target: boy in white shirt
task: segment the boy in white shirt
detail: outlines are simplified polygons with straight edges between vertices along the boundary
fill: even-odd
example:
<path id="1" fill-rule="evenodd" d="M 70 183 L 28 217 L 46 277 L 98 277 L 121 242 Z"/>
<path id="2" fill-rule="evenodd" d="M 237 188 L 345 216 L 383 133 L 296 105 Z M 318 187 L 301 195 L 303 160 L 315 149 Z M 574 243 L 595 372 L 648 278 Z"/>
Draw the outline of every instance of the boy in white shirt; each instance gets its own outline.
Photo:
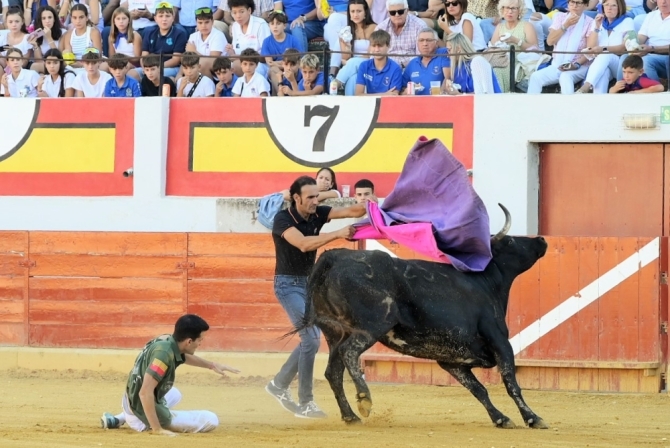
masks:
<path id="1" fill-rule="evenodd" d="M 213 56 L 217 57 L 222 55 L 228 42 L 224 34 L 214 27 L 213 12 L 211 8 L 205 7 L 196 9 L 195 14 L 197 31 L 190 35 L 188 42 L 186 46 L 186 51 L 194 52 L 202 56 Z M 212 78 L 212 67 L 214 58 L 204 58 L 200 64 L 200 69 L 203 74 Z"/>
<path id="2" fill-rule="evenodd" d="M 270 86 L 266 78 L 262 75 L 256 72 L 256 68 L 261 58 L 260 54 L 252 49 L 248 48 L 243 50 L 240 56 L 240 63 L 243 75 L 236 82 L 233 88 L 233 97 L 265 97 L 269 96 Z"/>
<path id="3" fill-rule="evenodd" d="M 10 70 L 10 73 L 3 73 L 0 77 L 0 95 L 7 97 L 38 97 L 37 87 L 40 78 L 38 73 L 32 70 L 23 69 L 22 66 L 24 62 L 23 57 L 23 52 L 17 48 L 11 48 L 7 50 L 7 66 Z"/>
<path id="4" fill-rule="evenodd" d="M 188 51 L 182 54 L 181 62 L 181 66 L 183 73 L 183 77 L 179 78 L 177 82 L 177 97 L 210 97 L 214 96 L 215 90 L 215 86 L 212 80 L 208 77 L 203 75 L 200 71 L 200 57 L 197 53 Z"/>
<path id="5" fill-rule="evenodd" d="M 228 56 L 236 55 L 241 55 L 243 51 L 248 48 L 252 49 L 259 53 L 261 52 L 263 42 L 271 33 L 268 23 L 264 19 L 251 15 L 255 9 L 254 0 L 228 0 L 228 5 L 234 20 L 231 28 L 232 44 L 226 47 Z M 267 77 L 268 72 L 268 68 L 266 64 L 258 63 L 256 69 L 263 77 Z M 234 60 L 233 69 L 237 76 L 241 76 L 242 72 L 240 62 Z"/>
<path id="6" fill-rule="evenodd" d="M 87 48 L 82 56 L 82 60 L 85 71 L 78 74 L 74 82 L 75 97 L 99 98 L 103 97 L 106 83 L 113 77 L 108 73 L 99 70 L 101 59 L 100 52 L 95 48 Z"/>

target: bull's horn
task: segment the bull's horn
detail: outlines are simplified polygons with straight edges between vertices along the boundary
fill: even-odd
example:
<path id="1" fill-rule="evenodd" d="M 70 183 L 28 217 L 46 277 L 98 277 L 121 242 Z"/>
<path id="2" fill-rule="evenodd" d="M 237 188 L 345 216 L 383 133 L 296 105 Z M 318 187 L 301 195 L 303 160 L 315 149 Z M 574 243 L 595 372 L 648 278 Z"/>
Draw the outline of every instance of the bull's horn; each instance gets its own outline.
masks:
<path id="1" fill-rule="evenodd" d="M 492 239 L 495 241 L 497 241 L 503 238 L 509 231 L 511 227 L 511 217 L 510 213 L 507 209 L 506 207 L 499 203 L 500 208 L 501 208 L 505 215 L 505 223 L 503 227 Z"/>

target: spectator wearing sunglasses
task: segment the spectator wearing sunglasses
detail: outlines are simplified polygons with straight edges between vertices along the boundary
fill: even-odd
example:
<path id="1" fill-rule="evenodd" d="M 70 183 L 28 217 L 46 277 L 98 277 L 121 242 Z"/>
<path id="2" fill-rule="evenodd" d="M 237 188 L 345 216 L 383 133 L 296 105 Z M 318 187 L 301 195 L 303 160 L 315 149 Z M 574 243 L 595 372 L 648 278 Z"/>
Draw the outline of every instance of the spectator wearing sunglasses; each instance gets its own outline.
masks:
<path id="1" fill-rule="evenodd" d="M 390 47 L 387 53 L 392 54 L 407 55 L 405 56 L 391 56 L 389 57 L 403 68 L 413 59 L 414 55 L 419 53 L 417 45 L 419 33 L 424 29 L 425 23 L 419 18 L 412 14 L 408 14 L 409 10 L 407 0 L 386 0 L 387 8 L 390 17 L 379 24 L 376 29 L 386 31 L 390 36 Z"/>
<path id="2" fill-rule="evenodd" d="M 108 73 L 100 70 L 100 64 L 102 60 L 100 52 L 97 48 L 87 48 L 82 57 L 82 61 L 84 68 L 76 77 L 73 85 L 76 97 L 97 98 L 103 97 L 106 85 L 109 80 L 114 78 Z"/>
<path id="3" fill-rule="evenodd" d="M 444 32 L 444 39 L 446 40 L 447 36 L 453 33 L 460 33 L 466 36 L 473 44 L 476 51 L 482 51 L 487 47 L 482 30 L 476 17 L 472 14 L 468 12 L 468 0 L 447 0 L 445 3 L 446 11 L 445 15 L 441 16 L 437 23 Z"/>
<path id="4" fill-rule="evenodd" d="M 173 0 L 173 5 L 176 11 L 176 17 L 175 22 L 180 24 L 186 31 L 188 35 L 190 35 L 196 32 L 196 11 L 202 12 L 209 9 L 209 14 L 213 14 L 213 0 Z"/>
<path id="5" fill-rule="evenodd" d="M 165 1 L 156 4 L 156 13 L 154 17 L 156 22 L 157 26 L 148 31 L 143 39 L 142 48 L 142 57 L 146 56 L 150 54 L 162 54 L 166 55 L 164 65 L 164 76 L 175 77 L 179 71 L 181 54 L 185 51 L 185 48 L 188 41 L 188 36 L 185 31 L 181 27 L 174 24 L 174 12 L 172 4 Z"/>
<path id="6" fill-rule="evenodd" d="M 208 7 L 196 9 L 195 14 L 197 31 L 190 35 L 188 42 L 186 46 L 186 51 L 193 52 L 201 56 L 212 56 L 207 58 L 200 58 L 200 69 L 203 74 L 211 78 L 213 71 L 212 69 L 215 58 L 224 54 L 226 45 L 228 45 L 228 41 L 223 33 L 214 27 L 214 22 L 212 9 Z"/>

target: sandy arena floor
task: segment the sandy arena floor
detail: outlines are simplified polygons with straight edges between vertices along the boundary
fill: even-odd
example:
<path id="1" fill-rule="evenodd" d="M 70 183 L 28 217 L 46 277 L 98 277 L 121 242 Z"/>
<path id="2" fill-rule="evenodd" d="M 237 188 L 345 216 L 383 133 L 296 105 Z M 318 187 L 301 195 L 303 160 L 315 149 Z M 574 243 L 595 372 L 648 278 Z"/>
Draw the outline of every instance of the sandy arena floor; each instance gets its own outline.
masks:
<path id="1" fill-rule="evenodd" d="M 494 428 L 481 405 L 464 388 L 448 387 L 371 384 L 374 403 L 373 414 L 362 425 L 348 426 L 341 422 L 334 398 L 326 382 L 316 383 L 316 400 L 330 416 L 320 421 L 297 419 L 282 409 L 263 389 L 266 378 L 222 379 L 209 372 L 177 375 L 177 384 L 184 396 L 180 409 L 198 408 L 211 410 L 218 414 L 222 425 L 212 433 L 165 438 L 144 433 L 136 433 L 126 427 L 118 430 L 100 430 L 98 418 L 104 410 L 117 412 L 126 376 L 112 373 L 13 370 L 0 373 L 0 447 L 17 447 L 202 447 L 341 447 L 355 446 L 396 447 L 628 447 L 636 446 L 670 447 L 670 397 L 664 394 L 640 395 L 582 394 L 526 391 L 525 396 L 530 406 L 552 426 L 549 430 L 532 430 L 525 428 L 506 430 Z M 493 402 L 517 423 L 521 423 L 520 415 L 502 387 L 490 389 Z M 347 392 L 353 396 L 353 384 L 347 383 Z"/>

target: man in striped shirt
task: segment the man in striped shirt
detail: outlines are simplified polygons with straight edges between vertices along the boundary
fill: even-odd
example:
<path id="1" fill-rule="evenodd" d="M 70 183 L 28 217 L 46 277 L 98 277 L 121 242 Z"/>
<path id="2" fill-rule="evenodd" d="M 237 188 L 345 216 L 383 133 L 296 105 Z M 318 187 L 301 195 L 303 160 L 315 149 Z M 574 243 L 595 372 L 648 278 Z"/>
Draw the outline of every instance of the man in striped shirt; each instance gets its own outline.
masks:
<path id="1" fill-rule="evenodd" d="M 181 400 L 181 393 L 173 386 L 176 368 L 182 364 L 210 369 L 222 375 L 227 372 L 240 373 L 237 369 L 224 365 L 208 361 L 193 354 L 202 342 L 209 326 L 205 320 L 196 315 L 187 314 L 177 320 L 173 334 L 160 336 L 148 342 L 136 360 L 127 382 L 126 392 L 122 399 L 122 412 L 116 416 L 105 412 L 101 418 L 101 426 L 106 429 L 117 428 L 126 423 L 133 429 L 141 432 L 149 429 L 156 434 L 174 436 L 176 432 L 186 433 L 207 432 L 218 427 L 218 417 L 210 411 L 174 411 L 170 410 Z"/>
<path id="2" fill-rule="evenodd" d="M 418 36 L 422 30 L 426 25 L 422 19 L 418 18 L 416 14 L 409 11 L 407 0 L 386 0 L 389 17 L 383 21 L 377 26 L 376 30 L 383 30 L 389 33 L 391 37 L 391 44 L 388 52 L 389 58 L 398 63 L 403 70 L 414 57 L 420 53 L 417 47 L 418 40 Z"/>

